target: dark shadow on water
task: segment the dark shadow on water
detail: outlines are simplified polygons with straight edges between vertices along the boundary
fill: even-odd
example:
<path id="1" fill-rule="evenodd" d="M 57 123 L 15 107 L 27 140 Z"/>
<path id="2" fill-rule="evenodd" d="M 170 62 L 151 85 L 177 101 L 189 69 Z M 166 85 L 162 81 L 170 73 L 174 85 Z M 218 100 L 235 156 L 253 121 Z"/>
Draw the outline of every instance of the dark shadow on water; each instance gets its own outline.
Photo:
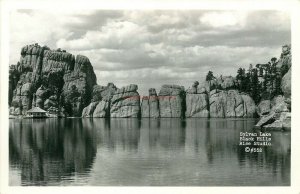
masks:
<path id="1" fill-rule="evenodd" d="M 10 122 L 9 138 L 9 154 L 10 164 L 16 166 L 21 169 L 21 180 L 24 185 L 47 185 L 47 182 L 54 177 L 59 183 L 63 178 L 72 176 L 75 173 L 84 173 L 90 170 L 96 154 L 95 131 L 91 128 L 86 127 L 84 123 L 81 119 L 29 119 L 23 120 L 14 120 L 14 122 Z"/>

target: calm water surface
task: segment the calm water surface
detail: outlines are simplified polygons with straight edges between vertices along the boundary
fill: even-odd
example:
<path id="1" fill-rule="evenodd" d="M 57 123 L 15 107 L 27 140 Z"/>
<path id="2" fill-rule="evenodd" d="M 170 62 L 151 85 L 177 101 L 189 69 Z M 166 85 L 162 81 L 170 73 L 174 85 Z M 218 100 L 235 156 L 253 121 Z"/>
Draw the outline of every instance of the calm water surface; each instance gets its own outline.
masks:
<path id="1" fill-rule="evenodd" d="M 143 186 L 152 185 L 175 186 L 214 186 L 265 185 L 290 185 L 290 133 L 278 132 L 272 132 L 272 146 L 264 148 L 262 153 L 245 153 L 243 146 L 239 146 L 239 132 L 244 131 L 251 132 L 256 120 L 252 119 L 188 119 L 184 120 L 176 119 L 120 119 L 107 120 L 103 119 L 38 119 L 10 120 L 9 141 L 10 185 L 92 185 L 96 186 L 105 185 L 122 185 Z"/>

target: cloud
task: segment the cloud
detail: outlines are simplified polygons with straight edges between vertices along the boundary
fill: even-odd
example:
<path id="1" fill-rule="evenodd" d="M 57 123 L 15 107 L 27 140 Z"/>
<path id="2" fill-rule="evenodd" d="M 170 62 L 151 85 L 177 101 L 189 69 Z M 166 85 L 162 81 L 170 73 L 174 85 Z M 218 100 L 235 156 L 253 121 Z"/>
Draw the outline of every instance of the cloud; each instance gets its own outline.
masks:
<path id="1" fill-rule="evenodd" d="M 238 26 L 243 25 L 247 13 L 245 11 L 243 12 L 217 12 L 207 13 L 203 15 L 200 19 L 201 22 L 205 24 L 210 25 L 213 27 L 220 28 L 218 27 L 234 26 Z"/>
<path id="2" fill-rule="evenodd" d="M 279 11 L 237 11 L 193 10 L 68 10 L 16 10 L 11 13 L 11 46 L 10 63 L 18 62 L 20 49 L 24 45 L 36 42 L 47 45 L 53 48 L 63 48 L 76 55 L 81 54 L 86 55 L 92 63 L 98 78 L 98 84 L 105 85 L 109 82 L 114 82 L 119 87 L 132 83 L 138 84 L 142 93 L 147 93 L 148 88 L 153 87 L 159 88 L 161 84 L 168 83 L 180 84 L 188 87 L 195 80 L 202 81 L 208 71 L 212 70 L 215 74 L 234 75 L 239 67 L 246 67 L 250 64 L 265 63 L 272 57 L 279 57 L 281 50 L 281 46 L 291 41 L 290 17 L 288 13 Z"/>

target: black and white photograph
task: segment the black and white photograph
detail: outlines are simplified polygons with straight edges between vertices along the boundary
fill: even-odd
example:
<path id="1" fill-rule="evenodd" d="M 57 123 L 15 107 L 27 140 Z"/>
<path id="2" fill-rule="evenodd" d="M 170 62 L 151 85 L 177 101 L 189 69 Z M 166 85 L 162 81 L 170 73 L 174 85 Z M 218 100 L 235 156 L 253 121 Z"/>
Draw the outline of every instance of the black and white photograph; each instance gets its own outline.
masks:
<path id="1" fill-rule="evenodd" d="M 292 127 L 292 110 L 292 71 L 293 65 L 292 16 L 288 10 L 268 9 L 247 10 L 233 9 L 102 9 L 46 9 L 16 8 L 9 11 L 8 64 L 0 64 L 7 67 L 7 93 L 1 94 L 1 98 L 7 97 L 7 104 L 2 104 L 7 112 L 8 129 L 1 129 L 7 131 L 7 153 L 8 157 L 7 180 L 9 187 L 32 186 L 110 186 L 117 187 L 132 186 L 219 187 L 223 186 L 240 187 L 248 186 L 291 187 L 292 159 L 293 148 L 291 142 L 293 130 L 299 130 Z"/>

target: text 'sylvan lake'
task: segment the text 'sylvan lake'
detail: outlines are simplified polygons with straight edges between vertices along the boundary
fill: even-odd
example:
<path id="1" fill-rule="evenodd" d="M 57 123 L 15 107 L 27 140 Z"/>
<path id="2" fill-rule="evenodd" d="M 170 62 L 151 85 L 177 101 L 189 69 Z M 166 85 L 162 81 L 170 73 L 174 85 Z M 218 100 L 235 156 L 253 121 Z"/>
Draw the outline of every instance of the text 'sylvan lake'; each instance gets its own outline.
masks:
<path id="1" fill-rule="evenodd" d="M 245 153 L 245 146 L 239 146 L 240 132 L 251 132 L 257 120 L 253 119 L 177 119 L 173 118 L 147 119 L 131 119 L 127 118 L 111 119 L 79 119 L 16 119 L 10 120 L 9 139 L 9 174 L 11 186 L 25 185 L 32 186 L 42 185 L 53 186 L 83 185 L 88 186 L 223 186 L 290 186 L 290 157 L 291 151 L 290 138 L 290 132 L 272 132 L 272 146 L 264 146 L 261 153 Z"/>

